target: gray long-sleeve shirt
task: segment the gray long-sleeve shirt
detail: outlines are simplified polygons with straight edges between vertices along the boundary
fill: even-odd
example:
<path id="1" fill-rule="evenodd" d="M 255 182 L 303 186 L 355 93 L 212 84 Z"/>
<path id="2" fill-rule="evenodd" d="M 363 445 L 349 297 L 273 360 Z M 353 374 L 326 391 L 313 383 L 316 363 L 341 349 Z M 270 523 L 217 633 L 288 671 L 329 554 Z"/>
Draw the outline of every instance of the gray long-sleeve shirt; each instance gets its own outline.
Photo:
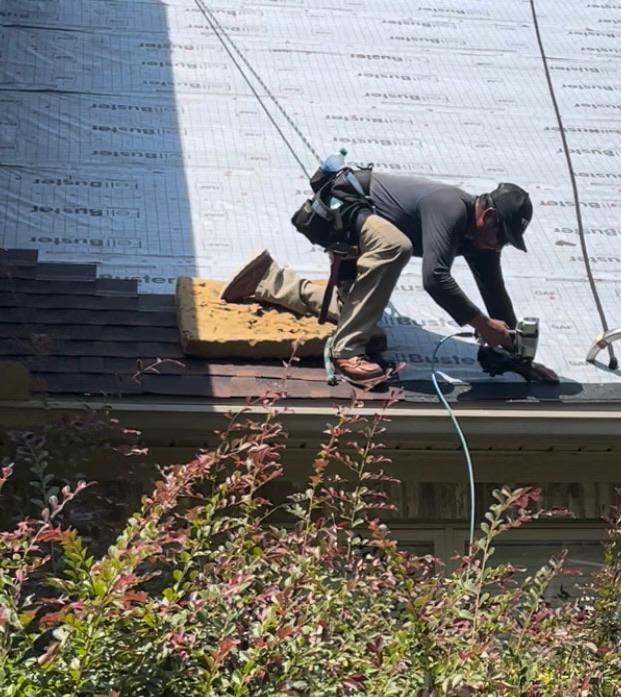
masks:
<path id="1" fill-rule="evenodd" d="M 422 257 L 423 286 L 438 304 L 460 325 L 470 322 L 481 310 L 468 298 L 451 275 L 451 267 L 456 256 L 464 256 L 471 270 L 490 316 L 505 321 L 511 327 L 515 327 L 516 317 L 503 280 L 499 252 L 478 250 L 464 237 L 473 219 L 475 197 L 456 187 L 419 177 L 394 175 L 374 172 L 371 177 L 370 194 L 378 214 L 394 224 L 412 241 L 415 256 Z"/>

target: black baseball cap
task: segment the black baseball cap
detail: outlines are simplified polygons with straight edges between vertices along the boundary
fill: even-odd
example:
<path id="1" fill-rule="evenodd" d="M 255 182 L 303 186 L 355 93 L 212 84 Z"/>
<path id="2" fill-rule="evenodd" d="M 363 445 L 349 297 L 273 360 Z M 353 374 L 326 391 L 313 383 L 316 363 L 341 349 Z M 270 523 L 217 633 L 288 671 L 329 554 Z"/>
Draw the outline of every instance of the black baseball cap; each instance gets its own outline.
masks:
<path id="1" fill-rule="evenodd" d="M 532 218 L 533 212 L 533 207 L 528 193 L 520 187 L 511 183 L 500 183 L 490 194 L 499 219 L 504 240 L 525 253 L 527 249 L 523 237 L 525 231 Z"/>

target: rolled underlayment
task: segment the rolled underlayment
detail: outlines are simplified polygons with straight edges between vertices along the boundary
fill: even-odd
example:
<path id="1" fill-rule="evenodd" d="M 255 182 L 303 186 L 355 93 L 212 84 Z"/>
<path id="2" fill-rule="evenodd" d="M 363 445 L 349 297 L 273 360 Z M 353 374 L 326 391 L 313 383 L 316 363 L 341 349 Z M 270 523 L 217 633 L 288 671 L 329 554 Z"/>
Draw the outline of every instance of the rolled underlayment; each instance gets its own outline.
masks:
<path id="1" fill-rule="evenodd" d="M 301 317 L 280 309 L 252 302 L 236 303 L 227 303 L 219 298 L 224 282 L 188 277 L 179 277 L 176 286 L 176 306 L 177 320 L 183 352 L 189 356 L 225 359 L 288 359 L 292 355 L 295 341 L 297 345 L 296 355 L 302 357 L 321 357 L 326 340 L 334 330 L 334 325 L 329 323 L 322 325 L 313 317 Z"/>

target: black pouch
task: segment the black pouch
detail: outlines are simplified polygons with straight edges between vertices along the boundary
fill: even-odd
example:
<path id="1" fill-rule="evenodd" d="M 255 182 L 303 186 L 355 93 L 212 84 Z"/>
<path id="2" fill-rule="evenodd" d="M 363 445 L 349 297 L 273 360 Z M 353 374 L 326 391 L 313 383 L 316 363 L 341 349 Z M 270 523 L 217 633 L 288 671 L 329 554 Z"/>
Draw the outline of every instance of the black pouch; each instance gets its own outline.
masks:
<path id="1" fill-rule="evenodd" d="M 326 171 L 322 170 L 320 166 L 313 174 L 310 178 L 309 182 L 312 190 L 314 193 L 318 193 L 326 184 L 335 178 L 337 172 Z"/>
<path id="2" fill-rule="evenodd" d="M 331 249 L 356 246 L 357 235 L 353 223 L 359 211 L 363 209 L 372 209 L 372 204 L 364 191 L 355 178 L 354 172 L 347 167 L 337 173 L 327 172 L 318 169 L 311 179 L 311 187 L 316 195 L 311 199 L 307 199 L 301 207 L 293 214 L 291 221 L 295 228 L 312 243 L 327 249 Z"/>
<path id="3" fill-rule="evenodd" d="M 312 243 L 328 249 L 335 241 L 335 236 L 334 217 L 330 209 L 315 197 L 312 199 L 307 199 L 299 209 L 295 211 L 291 219 L 292 225 Z"/>

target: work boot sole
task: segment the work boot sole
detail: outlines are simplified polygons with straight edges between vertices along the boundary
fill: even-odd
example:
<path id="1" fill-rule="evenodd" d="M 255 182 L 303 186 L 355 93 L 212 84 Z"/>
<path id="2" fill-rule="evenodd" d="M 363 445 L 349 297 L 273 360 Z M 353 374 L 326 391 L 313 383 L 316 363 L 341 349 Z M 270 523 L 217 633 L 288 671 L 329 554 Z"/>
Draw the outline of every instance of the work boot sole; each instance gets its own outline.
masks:
<path id="1" fill-rule="evenodd" d="M 272 257 L 267 250 L 263 250 L 245 264 L 221 291 L 220 298 L 226 302 L 232 303 L 249 298 L 255 293 L 258 286 L 267 273 L 273 261 Z"/>
<path id="2" fill-rule="evenodd" d="M 342 373 L 337 373 L 337 378 L 354 386 L 364 389 L 372 389 L 386 381 L 389 378 L 385 374 L 381 376 L 374 378 L 365 380 L 357 379 L 352 378 L 347 376 Z"/>

